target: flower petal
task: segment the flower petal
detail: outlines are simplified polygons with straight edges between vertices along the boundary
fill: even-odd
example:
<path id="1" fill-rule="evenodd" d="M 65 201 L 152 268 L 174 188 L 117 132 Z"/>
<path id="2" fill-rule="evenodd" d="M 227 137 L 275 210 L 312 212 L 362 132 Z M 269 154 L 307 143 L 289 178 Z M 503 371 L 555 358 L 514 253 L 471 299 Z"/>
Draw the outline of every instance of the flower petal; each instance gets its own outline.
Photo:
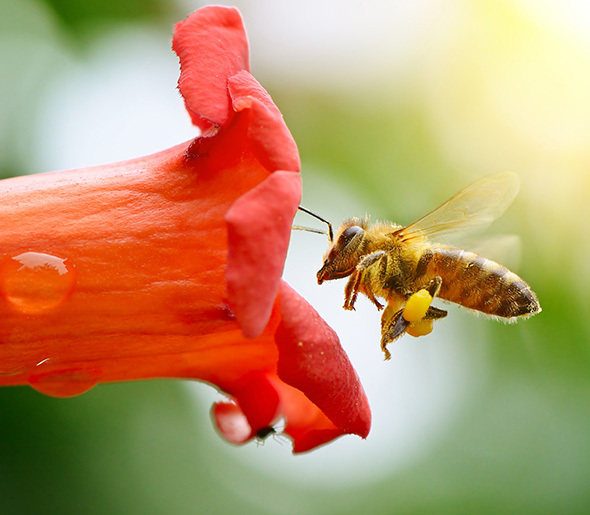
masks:
<path id="1" fill-rule="evenodd" d="M 234 203 L 225 216 L 228 230 L 228 262 L 226 276 L 229 304 L 245 336 L 256 337 L 261 333 L 268 321 L 278 291 L 291 232 L 291 224 L 300 200 L 301 190 L 301 179 L 297 172 L 275 172 L 259 185 L 241 197 Z"/>
<path id="2" fill-rule="evenodd" d="M 274 337 L 279 350 L 278 373 L 280 379 L 300 390 L 344 433 L 353 433 L 365 438 L 370 430 L 371 417 L 368 402 L 360 381 L 340 343 L 336 334 L 321 318 L 315 310 L 286 283 L 282 281 L 280 293 L 281 319 Z"/>
<path id="3" fill-rule="evenodd" d="M 248 42 L 241 15 L 237 9 L 223 6 L 208 6 L 195 11 L 185 20 L 176 24 L 173 40 L 173 48 L 180 60 L 181 72 L 178 85 L 193 123 L 204 131 L 210 129 L 214 132 L 227 124 L 233 114 L 227 84 L 228 78 L 243 70 L 249 70 L 249 57 Z"/>
<path id="4" fill-rule="evenodd" d="M 245 380 L 241 381 L 235 392 L 235 399 L 237 403 L 246 417 L 251 428 L 258 429 L 269 426 L 273 423 L 277 416 L 279 410 L 280 400 L 279 395 L 274 385 L 266 375 L 258 374 L 253 374 L 251 377 L 246 376 Z"/>
<path id="5" fill-rule="evenodd" d="M 213 404 L 211 412 L 211 416 L 219 431 L 229 442 L 236 444 L 243 444 L 252 438 L 251 434 L 252 430 L 245 415 L 239 407 L 234 402 L 218 402 Z"/>
<path id="6" fill-rule="evenodd" d="M 281 416 L 286 422 L 283 432 L 291 437 L 293 441 L 293 454 L 305 452 L 327 443 L 343 435 L 343 431 L 332 423 L 328 417 L 299 390 L 286 384 L 277 377 L 276 386 L 281 398 Z"/>
<path id="7" fill-rule="evenodd" d="M 262 388 L 262 396 L 257 399 L 259 404 L 265 402 L 264 389 L 269 393 L 268 386 L 274 385 L 275 393 L 280 400 L 279 404 L 271 404 L 277 407 L 276 415 L 272 418 L 263 418 L 259 416 L 255 419 L 247 416 L 243 409 L 244 392 L 237 391 L 241 398 L 242 403 L 233 396 L 229 402 L 216 402 L 212 408 L 212 418 L 221 434 L 230 442 L 236 444 L 244 444 L 259 436 L 263 432 L 268 432 L 268 428 L 272 428 L 289 436 L 293 442 L 293 454 L 306 452 L 342 436 L 344 432 L 333 424 L 319 408 L 314 404 L 300 391 L 293 387 L 286 384 L 275 376 L 267 375 L 267 388 Z M 264 407 L 255 406 L 255 398 L 256 388 L 253 382 L 248 394 L 253 402 L 251 407 L 260 413 L 264 413 Z M 284 424 L 278 423 L 280 419 Z"/>
<path id="8" fill-rule="evenodd" d="M 249 126 L 249 139 L 254 153 L 265 167 L 270 171 L 281 170 L 296 171 L 300 170 L 300 161 L 296 144 L 280 112 L 267 92 L 249 72 L 243 70 L 229 79 L 228 86 L 234 110 L 240 112 L 247 109 L 251 109 L 254 120 Z"/>

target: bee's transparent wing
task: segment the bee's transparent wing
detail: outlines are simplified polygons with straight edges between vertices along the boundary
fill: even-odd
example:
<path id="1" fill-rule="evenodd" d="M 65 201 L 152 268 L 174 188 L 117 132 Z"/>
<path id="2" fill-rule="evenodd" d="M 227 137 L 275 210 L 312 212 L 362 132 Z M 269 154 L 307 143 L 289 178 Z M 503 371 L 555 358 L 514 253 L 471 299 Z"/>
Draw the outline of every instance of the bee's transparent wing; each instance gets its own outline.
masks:
<path id="1" fill-rule="evenodd" d="M 438 240 L 451 234 L 481 229 L 489 225 L 504 212 L 514 199 L 519 189 L 520 181 L 516 174 L 509 172 L 503 172 L 485 177 L 466 187 L 440 206 L 417 221 L 396 232 L 395 235 L 406 243 L 417 238 L 431 238 L 435 235 Z"/>

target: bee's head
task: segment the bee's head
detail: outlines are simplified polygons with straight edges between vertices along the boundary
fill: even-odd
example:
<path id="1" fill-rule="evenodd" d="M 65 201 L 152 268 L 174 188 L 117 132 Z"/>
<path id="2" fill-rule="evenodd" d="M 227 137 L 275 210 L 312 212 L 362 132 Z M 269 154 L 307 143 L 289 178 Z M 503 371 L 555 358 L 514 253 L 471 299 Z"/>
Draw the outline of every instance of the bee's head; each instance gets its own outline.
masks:
<path id="1" fill-rule="evenodd" d="M 353 218 L 344 222 L 337 231 L 335 237 L 323 258 L 323 265 L 317 274 L 318 284 L 322 284 L 323 281 L 337 279 L 345 277 L 351 274 L 354 270 L 359 261 L 362 254 L 362 243 L 364 239 L 365 230 L 368 226 L 368 219 Z"/>

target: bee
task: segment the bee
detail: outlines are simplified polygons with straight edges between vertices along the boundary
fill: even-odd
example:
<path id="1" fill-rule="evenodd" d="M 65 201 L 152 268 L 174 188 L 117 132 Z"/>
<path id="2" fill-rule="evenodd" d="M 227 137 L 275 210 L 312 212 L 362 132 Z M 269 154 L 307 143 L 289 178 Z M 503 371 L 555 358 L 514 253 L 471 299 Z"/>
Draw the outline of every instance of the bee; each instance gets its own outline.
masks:
<path id="1" fill-rule="evenodd" d="M 386 346 L 406 333 L 415 336 L 427 335 L 432 329 L 433 322 L 447 316 L 447 311 L 431 306 L 434 297 L 457 304 L 475 312 L 508 322 L 513 322 L 520 318 L 527 318 L 542 311 L 536 295 L 525 281 L 502 265 L 474 253 L 441 243 L 434 243 L 450 235 L 487 226 L 505 211 L 518 192 L 519 180 L 516 174 L 505 172 L 486 177 L 463 189 L 436 209 L 413 223 L 404 227 L 388 222 L 371 223 L 368 217 L 347 219 L 333 235 L 330 223 L 314 215 L 329 226 L 329 247 L 323 257 L 323 263 L 317 274 L 317 283 L 349 277 L 344 289 L 344 309 L 353 311 L 359 293 L 364 294 L 383 314 L 381 320 L 381 347 L 387 361 L 392 356 Z M 378 300 L 384 299 L 386 307 Z"/>

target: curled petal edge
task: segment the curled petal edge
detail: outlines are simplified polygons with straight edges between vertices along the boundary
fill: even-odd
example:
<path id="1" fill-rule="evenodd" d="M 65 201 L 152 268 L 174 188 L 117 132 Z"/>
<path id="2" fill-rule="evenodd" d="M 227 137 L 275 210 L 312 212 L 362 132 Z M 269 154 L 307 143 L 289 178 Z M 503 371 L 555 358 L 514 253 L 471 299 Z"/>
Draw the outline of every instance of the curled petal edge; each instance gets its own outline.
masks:
<path id="1" fill-rule="evenodd" d="M 287 284 L 283 280 L 280 291 L 281 320 L 275 334 L 275 341 L 279 350 L 278 375 L 284 382 L 302 391 L 332 422 L 343 433 L 351 433 L 366 438 L 370 430 L 371 414 L 367 398 L 359 379 L 340 343 L 337 335 L 325 322 L 314 309 Z"/>
<path id="2" fill-rule="evenodd" d="M 336 335 L 305 300 L 284 282 L 281 284 L 278 305 L 281 318 L 278 323 L 274 338 L 278 351 L 278 376 L 270 371 L 261 373 L 228 389 L 232 396 L 229 407 L 213 407 L 214 420 L 220 432 L 226 439 L 235 444 L 242 444 L 265 434 L 270 427 L 290 437 L 293 442 L 293 454 L 307 452 L 346 434 L 356 434 L 364 438 L 369 434 L 371 418 L 369 406 L 360 382 L 340 344 Z"/>
<path id="3" fill-rule="evenodd" d="M 229 79 L 228 86 L 233 108 L 237 114 L 250 109 L 251 121 L 248 128 L 248 136 L 254 152 L 264 167 L 270 171 L 280 170 L 295 171 L 300 170 L 300 161 L 297 146 L 280 112 L 267 92 L 249 72 L 241 71 Z"/>
<path id="4" fill-rule="evenodd" d="M 228 261 L 226 275 L 228 303 L 244 335 L 249 338 L 257 337 L 264 329 L 269 319 L 278 292 L 291 233 L 291 225 L 301 197 L 301 179 L 298 173 L 278 171 L 272 174 L 261 183 L 238 199 L 227 212 L 225 218 L 228 231 Z"/>
<path id="5" fill-rule="evenodd" d="M 228 79 L 242 70 L 249 70 L 249 53 L 248 42 L 241 14 L 236 8 L 221 6 L 206 6 L 196 11 L 184 20 L 176 24 L 173 39 L 173 49 L 179 57 L 181 69 L 178 85 L 193 123 L 205 133 L 215 133 L 230 122 L 233 115 L 233 111 L 227 85 Z"/>

